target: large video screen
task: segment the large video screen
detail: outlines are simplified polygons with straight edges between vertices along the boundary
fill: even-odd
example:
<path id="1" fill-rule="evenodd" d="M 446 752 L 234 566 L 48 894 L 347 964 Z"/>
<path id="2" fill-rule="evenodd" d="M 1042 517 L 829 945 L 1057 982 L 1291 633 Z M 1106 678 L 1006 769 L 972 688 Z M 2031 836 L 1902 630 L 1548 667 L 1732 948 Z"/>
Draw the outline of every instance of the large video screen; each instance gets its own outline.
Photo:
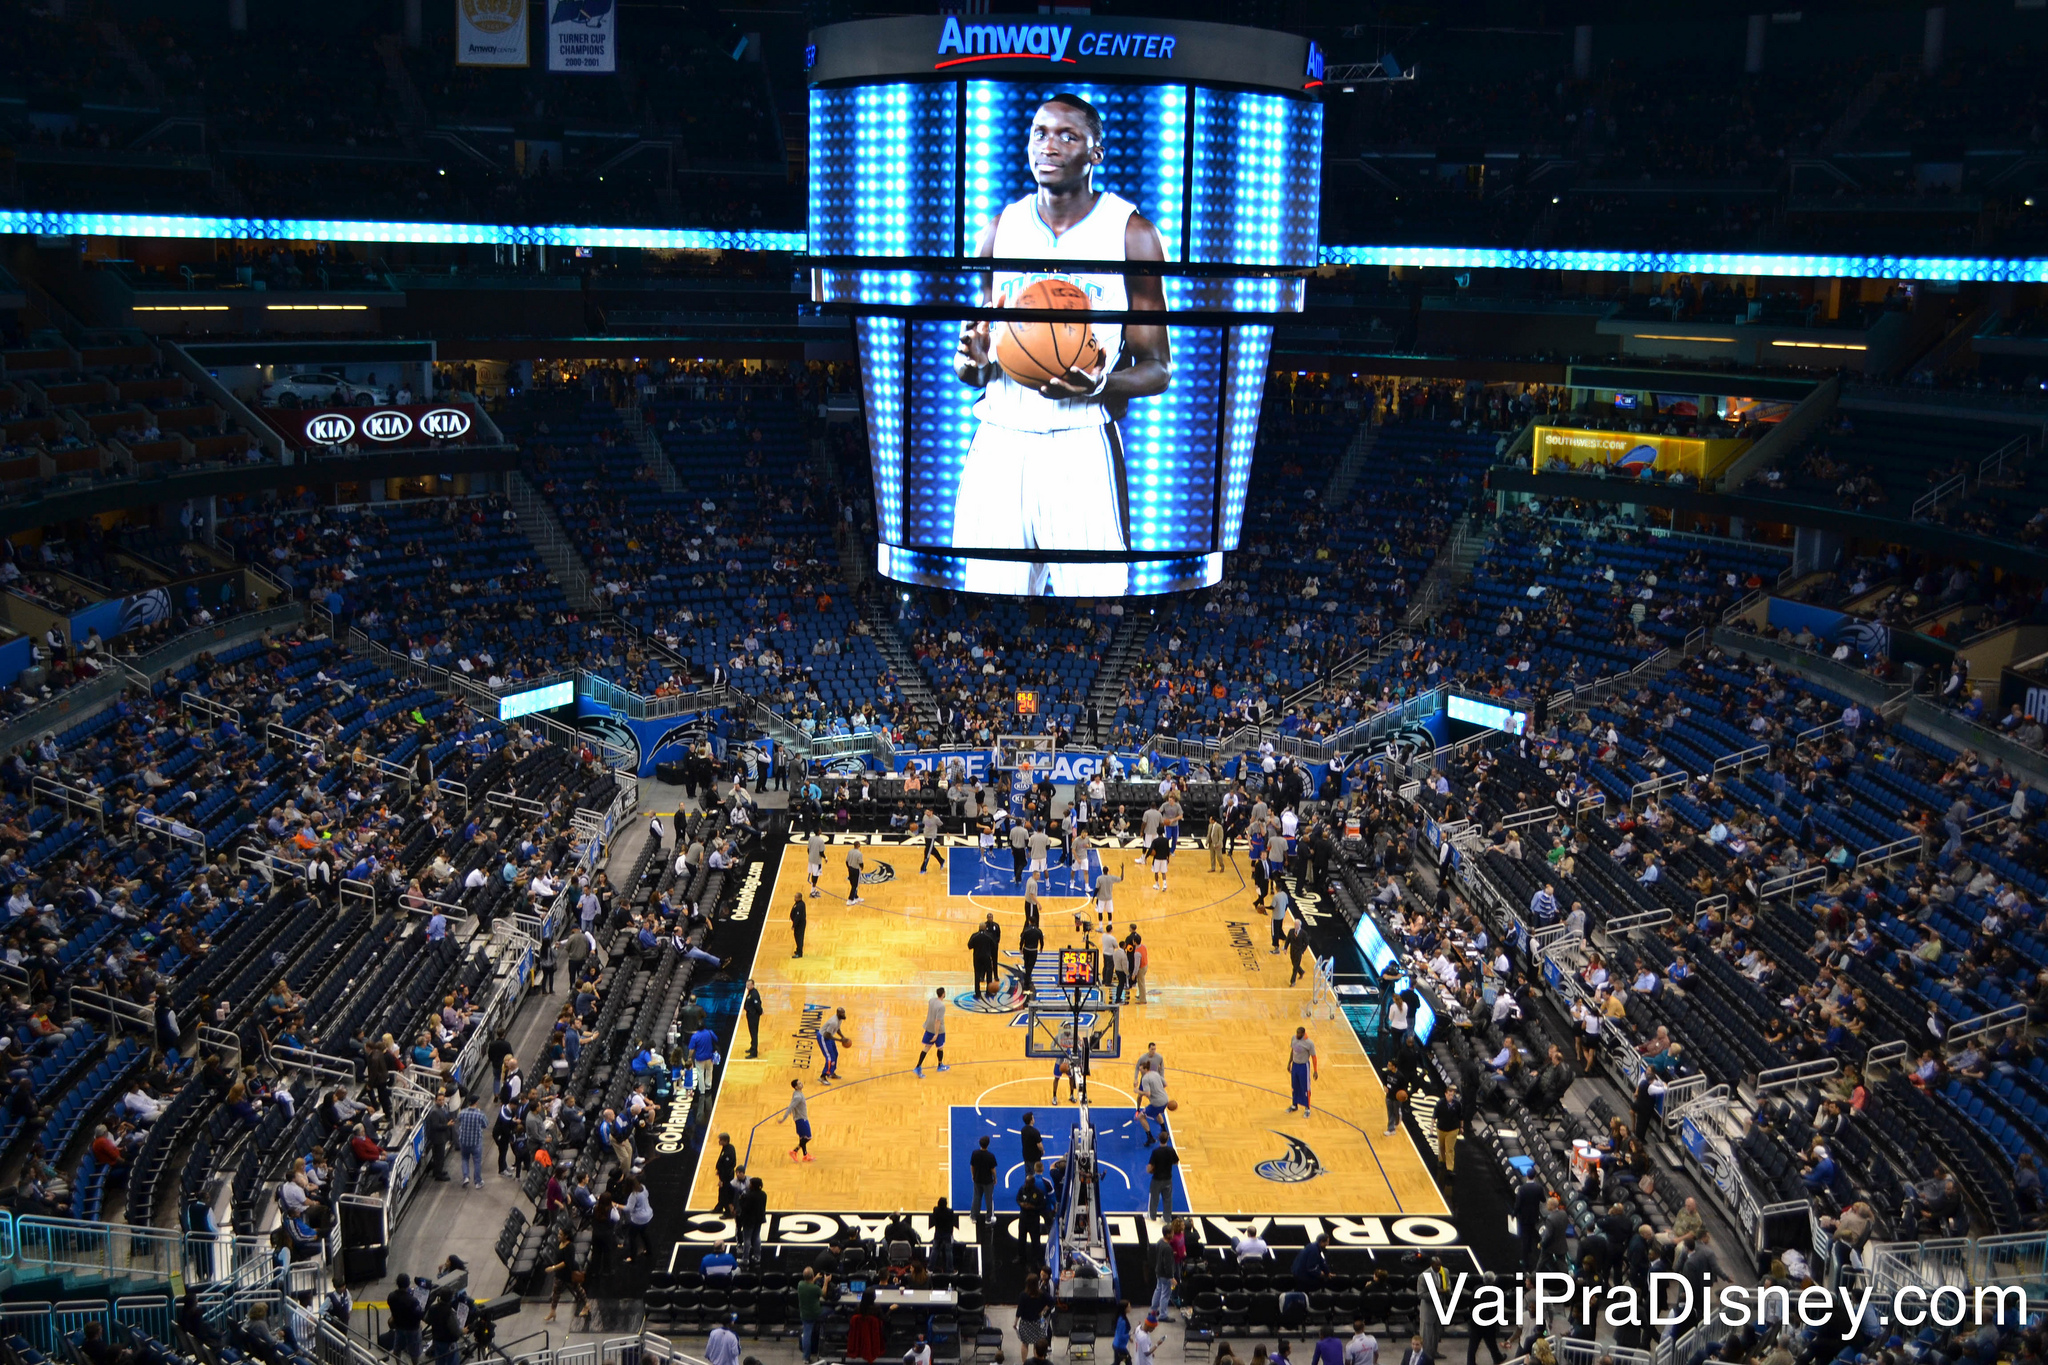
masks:
<path id="1" fill-rule="evenodd" d="M 1222 552 L 1236 547 L 1273 330 L 1270 315 L 1300 309 L 1300 276 L 1184 267 L 1311 267 L 1315 262 L 1321 107 L 1298 96 L 1179 83 L 1067 79 L 960 79 L 815 88 L 812 97 L 811 247 L 816 255 L 866 258 L 815 272 L 819 300 L 854 305 L 876 491 L 880 570 L 886 577 L 989 593 L 1091 597 L 1186 590 L 1218 581 Z"/>

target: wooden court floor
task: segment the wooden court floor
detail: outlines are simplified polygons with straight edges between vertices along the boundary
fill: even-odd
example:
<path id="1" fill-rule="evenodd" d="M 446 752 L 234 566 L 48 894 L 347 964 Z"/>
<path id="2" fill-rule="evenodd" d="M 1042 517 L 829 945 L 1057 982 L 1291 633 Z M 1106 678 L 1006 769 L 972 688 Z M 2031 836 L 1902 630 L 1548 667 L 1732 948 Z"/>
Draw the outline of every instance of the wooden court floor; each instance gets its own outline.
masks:
<path id="1" fill-rule="evenodd" d="M 964 1167 L 977 1121 L 1003 1127 L 991 1110 L 1033 1107 L 1050 1151 L 1063 1150 L 1072 1121 L 1049 1102 L 1051 1062 L 1024 1056 L 1025 1030 L 1014 1015 L 948 1009 L 948 1071 L 914 1075 L 928 999 L 942 985 L 950 998 L 973 994 L 968 936 L 991 913 L 1001 928 L 1002 960 L 1013 968 L 1023 900 L 1010 887 L 1008 863 L 989 869 L 972 846 L 948 849 L 963 871 L 918 873 L 918 847 L 867 844 L 862 906 L 848 904 L 843 843 L 829 847 L 820 898 L 810 899 L 804 957 L 793 959 L 789 905 L 807 886 L 804 847 L 793 841 L 784 851 L 752 975 L 764 999 L 760 1058 L 746 1061 L 743 1021 L 719 1088 L 689 1207 L 714 1206 L 716 1134 L 728 1131 L 776 1210 L 927 1212 L 942 1193 L 954 1198 L 957 1166 Z M 1133 1121 L 1134 1061 L 1154 1041 L 1166 1062 L 1187 1210 L 1203 1213 L 1446 1215 L 1447 1207 L 1405 1128 L 1386 1138 L 1383 1087 L 1355 1036 L 1342 1020 L 1307 1020 L 1308 978 L 1290 987 L 1288 958 L 1269 954 L 1269 917 L 1257 908 L 1242 849 L 1226 871 L 1210 871 L 1207 851 L 1185 843 L 1172 861 L 1169 889 L 1154 892 L 1134 853 L 1107 850 L 1107 864 L 1130 863 L 1117 898 L 1118 934 L 1135 923 L 1151 953 L 1147 1004 L 1124 1007 L 1122 1059 L 1096 1062 L 1093 1117 L 1099 1129 L 1121 1128 Z M 1286 1043 L 1305 1022 L 1322 1066 L 1311 1115 L 1291 1114 Z M 841 1081 L 821 1085 L 813 1031 L 821 1012 L 844 1006 L 854 1046 L 841 1054 Z M 791 1161 L 792 1128 L 774 1120 L 801 1075 L 815 1132 L 811 1164 Z M 1059 945 L 1082 946 L 1071 913 L 1082 899 L 1047 896 L 1040 924 L 1048 940 L 1041 981 Z M 1313 1153 L 1315 1175 L 1300 1179 L 1301 1149 Z"/>

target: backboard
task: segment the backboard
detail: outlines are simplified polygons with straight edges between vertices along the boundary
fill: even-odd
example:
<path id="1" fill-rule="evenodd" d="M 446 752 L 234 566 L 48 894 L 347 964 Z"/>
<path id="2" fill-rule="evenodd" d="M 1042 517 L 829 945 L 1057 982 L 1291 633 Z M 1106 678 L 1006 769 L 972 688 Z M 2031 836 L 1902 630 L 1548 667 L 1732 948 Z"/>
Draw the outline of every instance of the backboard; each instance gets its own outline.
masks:
<path id="1" fill-rule="evenodd" d="M 1093 1059 L 1118 1058 L 1121 1054 L 1120 1006 L 1111 1005 L 1088 1005 L 1079 1012 L 1079 1034 L 1076 1033 L 1076 1016 L 1072 1008 L 1048 1007 L 1028 1009 L 1022 1015 L 1026 1026 L 1025 1056 L 1035 1058 L 1078 1058 L 1084 1040 Z"/>
<path id="2" fill-rule="evenodd" d="M 1050 771 L 1056 757 L 1055 741 L 1051 735 L 1001 735 L 996 738 L 997 763 L 1001 768 L 1016 771 L 1019 779 L 1027 785 Z"/>

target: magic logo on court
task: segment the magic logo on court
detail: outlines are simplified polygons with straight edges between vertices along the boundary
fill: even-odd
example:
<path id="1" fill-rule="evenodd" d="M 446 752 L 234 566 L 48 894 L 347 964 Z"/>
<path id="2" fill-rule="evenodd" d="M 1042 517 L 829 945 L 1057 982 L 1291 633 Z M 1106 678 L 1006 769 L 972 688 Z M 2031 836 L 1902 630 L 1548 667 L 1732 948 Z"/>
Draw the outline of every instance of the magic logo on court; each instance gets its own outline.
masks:
<path id="1" fill-rule="evenodd" d="M 890 863 L 877 859 L 863 871 L 860 880 L 863 885 L 873 885 L 891 882 L 896 878 L 895 870 Z"/>
<path id="2" fill-rule="evenodd" d="M 1256 1163 L 1255 1171 L 1261 1178 L 1278 1183 L 1302 1183 L 1316 1178 L 1323 1170 L 1319 1158 L 1301 1139 L 1277 1130 L 1268 1130 L 1285 1140 L 1288 1149 L 1286 1157 Z"/>

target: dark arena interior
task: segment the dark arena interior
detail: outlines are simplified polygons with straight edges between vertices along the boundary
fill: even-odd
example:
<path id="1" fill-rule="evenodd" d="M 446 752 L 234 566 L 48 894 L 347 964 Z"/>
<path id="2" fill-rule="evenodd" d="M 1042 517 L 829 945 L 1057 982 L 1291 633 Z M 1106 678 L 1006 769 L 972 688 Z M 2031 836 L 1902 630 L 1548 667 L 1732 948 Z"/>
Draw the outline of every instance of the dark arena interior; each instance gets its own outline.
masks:
<path id="1" fill-rule="evenodd" d="M 0 1365 L 1297 1365 L 2045 1365 L 2048 1307 L 2048 9 L 2041 0 L 1812 0 L 1782 12 L 1706 0 L 1107 0 L 896 11 L 822 0 L 339 0 L 311 17 L 270 0 L 7 0 L 0 92 Z"/>

